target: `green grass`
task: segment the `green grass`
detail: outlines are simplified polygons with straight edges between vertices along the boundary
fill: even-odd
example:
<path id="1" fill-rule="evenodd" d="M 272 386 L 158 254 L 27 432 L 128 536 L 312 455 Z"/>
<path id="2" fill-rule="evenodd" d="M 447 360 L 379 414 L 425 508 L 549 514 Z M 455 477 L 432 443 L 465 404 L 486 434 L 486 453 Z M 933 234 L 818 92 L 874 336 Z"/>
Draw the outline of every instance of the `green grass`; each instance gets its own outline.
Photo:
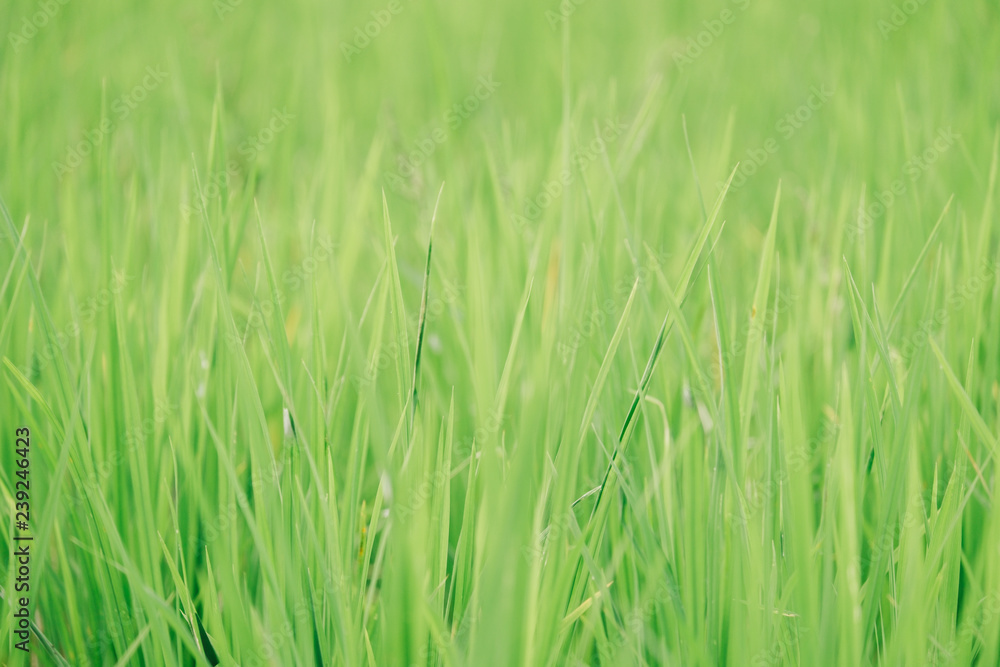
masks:
<path id="1" fill-rule="evenodd" d="M 0 51 L 0 493 L 6 521 L 0 522 L 0 665 L 98 665 L 985 665 L 1000 665 L 1000 513 L 993 508 L 1000 425 L 1000 226 L 996 203 L 1000 144 L 1000 12 L 994 2 L 687 3 L 533 2 L 252 3 L 248 2 L 6 2 Z M 31 429 L 31 658 L 15 648 L 15 428 Z"/>

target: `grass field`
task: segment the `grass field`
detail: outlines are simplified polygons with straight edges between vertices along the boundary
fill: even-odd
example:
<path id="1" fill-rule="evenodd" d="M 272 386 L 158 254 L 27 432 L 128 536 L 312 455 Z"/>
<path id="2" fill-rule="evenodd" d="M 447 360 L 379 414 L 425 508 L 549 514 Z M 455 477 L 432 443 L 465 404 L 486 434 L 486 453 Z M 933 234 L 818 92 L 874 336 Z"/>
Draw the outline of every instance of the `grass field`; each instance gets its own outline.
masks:
<path id="1" fill-rule="evenodd" d="M 390 0 L 365 3 L 15 0 L 0 7 L 0 499 L 0 665 L 470 665 L 1000 665 L 1000 512 L 993 509 L 1000 424 L 1000 219 L 996 202 L 1000 137 L 1000 7 L 996 2 L 712 0 L 708 3 Z"/>

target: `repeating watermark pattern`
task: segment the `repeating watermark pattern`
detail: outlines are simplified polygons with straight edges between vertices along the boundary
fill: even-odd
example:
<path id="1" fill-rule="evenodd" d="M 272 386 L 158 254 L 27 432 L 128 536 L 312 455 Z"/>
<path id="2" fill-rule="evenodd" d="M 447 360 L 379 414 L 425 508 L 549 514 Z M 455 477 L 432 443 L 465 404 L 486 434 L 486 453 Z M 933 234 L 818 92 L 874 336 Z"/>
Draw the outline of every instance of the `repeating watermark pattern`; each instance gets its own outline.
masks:
<path id="1" fill-rule="evenodd" d="M 37 5 L 37 10 L 29 17 L 22 17 L 20 28 L 17 32 L 8 32 L 8 40 L 15 52 L 19 51 L 54 19 L 64 5 L 68 4 L 69 0 L 41 0 Z"/>
<path id="2" fill-rule="evenodd" d="M 475 444 L 485 442 L 487 438 L 498 433 L 503 423 L 504 415 L 494 409 L 487 415 L 482 424 L 475 429 L 471 438 L 469 438 L 457 444 L 453 449 L 453 459 L 463 460 L 467 457 L 472 456 L 473 450 Z"/>
<path id="3" fill-rule="evenodd" d="M 165 422 L 169 417 L 175 413 L 179 406 L 166 401 L 157 400 L 154 406 L 154 413 L 152 417 L 148 417 L 126 432 L 121 447 L 113 447 L 107 458 L 96 466 L 94 473 L 81 483 L 76 490 L 75 494 L 68 497 L 67 502 L 70 507 L 75 508 L 86 501 L 86 489 L 100 494 L 102 484 L 128 457 L 139 449 L 146 446 L 146 439 L 153 434 L 157 426 Z"/>
<path id="4" fill-rule="evenodd" d="M 278 653 L 284 647 L 293 645 L 296 640 L 296 632 L 292 622 L 286 619 L 282 625 L 275 630 L 266 627 L 262 628 L 262 648 L 242 657 L 239 664 L 243 667 L 262 667 L 277 664 Z M 312 626 L 313 622 L 314 611 L 311 605 L 304 601 L 300 601 L 296 606 L 293 612 L 294 620 L 301 626 Z"/>
<path id="5" fill-rule="evenodd" d="M 826 103 L 833 95 L 835 91 L 823 84 L 811 88 L 809 95 L 801 105 L 778 120 L 775 124 L 775 131 L 786 141 L 792 138 Z M 760 147 L 746 150 L 746 160 L 742 161 L 730 185 L 730 192 L 734 192 L 743 186 L 749 177 L 753 176 L 782 146 L 774 136 L 769 136 Z M 720 194 L 725 188 L 725 182 L 717 181 L 717 188 Z"/>
<path id="6" fill-rule="evenodd" d="M 891 13 L 888 18 L 879 19 L 877 26 L 884 40 L 888 40 L 892 34 L 902 28 L 917 11 L 926 4 L 929 0 L 906 0 L 901 4 L 894 4 Z"/>
<path id="7" fill-rule="evenodd" d="M 915 353 L 925 347 L 932 332 L 945 324 L 950 318 L 952 314 L 965 306 L 967 302 L 972 300 L 983 288 L 993 284 L 996 274 L 999 265 L 988 259 L 982 263 L 978 273 L 962 284 L 950 291 L 946 297 L 944 306 L 925 318 L 919 325 L 918 330 L 914 332 L 905 339 L 901 347 L 901 354 L 904 359 L 909 361 Z"/>
<path id="8" fill-rule="evenodd" d="M 563 191 L 575 178 L 575 173 L 570 169 L 562 169 L 557 177 L 544 183 L 536 197 L 528 200 L 523 206 L 523 214 L 513 213 L 511 217 L 514 226 L 520 234 L 526 235 L 548 207 L 561 195 Z M 601 129 L 588 144 L 577 149 L 571 156 L 571 162 L 581 171 L 607 151 L 609 145 L 621 136 L 629 126 L 617 119 L 607 119 Z"/>
<path id="9" fill-rule="evenodd" d="M 656 612 L 658 606 L 665 604 L 670 600 L 678 600 L 680 596 L 675 583 L 670 579 L 665 579 L 657 587 L 654 593 L 642 606 L 630 610 L 624 617 L 624 632 L 617 633 L 612 637 L 598 649 L 602 664 L 621 664 L 616 654 L 628 645 L 630 638 L 630 633 L 634 637 L 640 635 Z"/>
<path id="10" fill-rule="evenodd" d="M 453 470 L 446 473 L 439 471 L 425 475 L 421 483 L 416 486 L 415 491 L 406 503 L 394 503 L 392 511 L 405 520 L 420 511 L 431 498 L 438 489 L 450 483 L 457 471 Z M 452 461 L 463 461 L 473 455 L 473 449 L 476 443 L 483 443 L 488 437 L 499 432 L 503 422 L 503 415 L 493 410 L 487 416 L 481 425 L 476 428 L 472 436 L 455 444 L 452 449 Z"/>
<path id="11" fill-rule="evenodd" d="M 570 18 L 577 10 L 581 6 L 589 0 L 560 0 L 556 11 L 549 9 L 545 11 L 544 16 L 551 29 L 555 30 L 561 24 Z"/>
<path id="12" fill-rule="evenodd" d="M 471 94 L 455 104 L 444 114 L 443 121 L 420 139 L 413 142 L 411 150 L 397 157 L 397 170 L 385 173 L 385 179 L 393 191 L 403 195 L 408 189 L 407 181 L 415 176 L 419 167 L 432 157 L 439 146 L 447 142 L 453 132 L 478 111 L 482 105 L 500 88 L 501 84 L 490 75 L 478 76 L 476 87 Z"/>
<path id="13" fill-rule="evenodd" d="M 776 637 L 771 647 L 762 651 L 754 657 L 751 663 L 751 667 L 772 667 L 779 664 L 795 664 L 794 656 L 796 647 L 799 643 L 801 634 L 806 633 L 805 629 L 800 628 L 796 622 L 789 628 L 779 627 Z"/>
<path id="14" fill-rule="evenodd" d="M 431 498 L 436 490 L 444 486 L 449 483 L 452 477 L 450 471 L 438 470 L 431 474 L 427 475 L 415 489 L 413 494 L 407 503 L 400 505 L 397 510 L 399 516 L 402 520 L 406 520 L 416 514 Z"/>
<path id="15" fill-rule="evenodd" d="M 127 643 L 136 637 L 146 622 L 141 614 L 125 610 L 113 617 L 109 617 L 102 611 L 100 615 L 99 632 L 88 640 L 86 648 L 100 653 L 111 650 L 115 638 Z M 286 643 L 291 644 L 294 640 L 294 633 L 290 623 L 286 623 L 276 632 L 264 634 L 263 648 L 244 657 L 245 662 L 239 664 L 260 667 L 275 664 L 277 653 Z M 348 588 L 350 580 L 347 576 L 331 575 L 320 586 L 312 587 L 311 599 L 322 600 L 327 593 L 337 593 Z M 314 606 L 302 599 L 293 610 L 293 618 L 301 623 L 310 623 L 316 610 Z"/>
<path id="16" fill-rule="evenodd" d="M 241 176 L 242 172 L 236 159 L 232 159 L 227 162 L 225 169 L 218 171 L 211 176 L 205 184 L 202 189 L 202 197 L 195 196 L 192 205 L 182 204 L 181 208 L 182 214 L 189 217 L 195 214 L 200 214 L 203 210 L 202 198 L 206 203 L 213 201 L 221 195 L 223 188 L 230 189 L 235 184 L 235 179 Z"/>
<path id="17" fill-rule="evenodd" d="M 353 376 L 355 385 L 359 387 L 375 381 L 379 371 L 383 370 L 396 360 L 402 352 L 402 342 L 395 340 L 378 348 L 362 374 Z M 464 291 L 464 287 L 445 281 L 445 285 L 442 295 L 428 299 L 425 316 L 425 323 L 433 322 L 444 313 L 446 307 L 456 303 Z M 419 324 L 418 314 L 413 314 L 408 318 L 410 329 L 415 330 Z"/>
<path id="18" fill-rule="evenodd" d="M 927 664 L 936 667 L 940 665 L 951 664 L 957 659 L 960 648 L 960 643 L 973 643 L 977 640 L 982 641 L 982 629 L 993 621 L 1000 613 L 1000 596 L 993 592 L 979 602 L 978 608 L 982 610 L 982 617 L 978 619 L 978 609 L 974 620 L 964 623 L 956 638 L 944 646 L 938 643 L 932 638 L 926 654 Z"/>
<path id="19" fill-rule="evenodd" d="M 260 129 L 256 134 L 250 136 L 239 144 L 238 151 L 245 157 L 248 162 L 254 162 L 267 145 L 273 141 L 276 136 L 282 132 L 290 125 L 290 121 L 295 119 L 295 114 L 289 114 L 286 109 L 279 110 L 273 109 L 272 114 L 267 124 Z"/>
<path id="20" fill-rule="evenodd" d="M 237 148 L 239 152 L 249 163 L 253 163 L 271 142 L 289 126 L 296 116 L 283 108 L 282 110 L 273 109 L 269 121 L 256 132 L 241 141 Z M 242 173 L 237 160 L 231 159 L 226 163 L 225 168 L 218 171 L 209 178 L 202 189 L 202 194 L 205 202 L 211 202 L 221 195 L 223 188 L 230 188 Z M 202 212 L 202 198 L 196 196 L 193 205 L 182 204 L 181 209 L 183 214 L 189 216 Z"/>
<path id="21" fill-rule="evenodd" d="M 906 193 L 910 184 L 915 184 L 961 137 L 949 126 L 938 131 L 932 143 L 923 152 L 908 159 L 901 168 L 901 176 L 893 180 L 889 187 L 875 194 L 873 202 L 866 207 L 856 225 L 848 228 L 849 240 L 854 241 L 872 227 L 876 219 L 884 214 L 898 198 Z"/>
<path id="22" fill-rule="evenodd" d="M 427 642 L 418 654 L 416 662 L 410 663 L 410 667 L 425 667 L 429 664 L 439 664 L 436 659 L 461 643 L 465 637 L 482 615 L 481 608 L 465 613 L 458 628 L 454 630 L 452 634 L 445 634 L 443 638 L 443 646 L 439 648 Z"/>
<path id="23" fill-rule="evenodd" d="M 88 156 L 110 136 L 119 124 L 127 119 L 136 108 L 168 77 L 168 73 L 158 67 L 148 66 L 145 71 L 145 76 L 132 89 L 116 98 L 110 105 L 110 110 L 114 117 L 103 117 L 97 126 L 84 132 L 82 138 L 77 142 L 67 147 L 66 154 L 62 161 L 53 161 L 52 168 L 59 181 L 83 163 L 84 158 Z"/>
<path id="24" fill-rule="evenodd" d="M 249 499 L 243 489 L 237 486 L 234 490 L 236 500 L 231 502 L 209 521 L 203 522 L 204 534 L 199 541 L 199 546 L 203 547 L 213 542 L 227 530 L 236 524 L 241 510 L 252 513 Z M 253 474 L 250 479 L 250 484 L 254 497 L 262 496 L 266 488 L 278 485 L 281 480 L 284 468 L 291 460 L 291 448 L 286 446 L 281 449 L 282 453 L 280 460 L 276 460 L 273 465 Z"/>
<path id="25" fill-rule="evenodd" d="M 840 425 L 825 415 L 821 424 L 819 432 L 804 445 L 797 443 L 789 453 L 787 465 L 788 469 L 779 473 L 778 479 L 779 483 L 788 478 L 791 474 L 799 472 L 808 466 L 819 447 L 837 437 L 840 432 Z"/>
<path id="26" fill-rule="evenodd" d="M 673 59 L 679 70 L 691 65 L 707 51 L 723 33 L 729 25 L 733 25 L 738 17 L 737 13 L 727 7 L 720 11 L 717 17 L 703 21 L 704 29 L 688 38 L 685 48 L 674 52 Z M 751 0 L 732 0 L 740 13 L 746 11 L 751 4 Z"/>
<path id="27" fill-rule="evenodd" d="M 100 630 L 89 638 L 86 645 L 88 650 L 100 653 L 112 650 L 116 640 L 126 643 L 137 635 L 143 620 L 139 615 L 128 609 L 123 609 L 110 618 L 102 609 L 99 616 L 100 622 L 95 625 Z"/>
<path id="28" fill-rule="evenodd" d="M 754 312 L 734 339 L 731 345 L 718 356 L 713 356 L 711 367 L 712 378 L 718 381 L 722 379 L 723 361 L 727 367 L 746 350 L 747 343 L 754 343 L 763 337 L 779 315 L 786 313 L 795 303 L 798 299 L 798 295 L 785 292 L 779 289 L 775 301 L 775 305 L 773 309 L 766 311 L 759 317 Z"/>
<path id="29" fill-rule="evenodd" d="M 114 296 L 122 292 L 126 285 L 135 277 L 118 270 L 113 271 L 110 285 L 98 291 L 96 295 L 87 298 L 81 305 L 79 319 L 71 322 L 55 334 L 54 341 L 47 342 L 37 355 L 29 377 L 36 376 L 54 359 L 58 351 L 65 349 L 70 342 L 82 333 L 81 323 L 88 324 L 94 320 L 98 314 L 108 307 L 112 301 Z"/>
<path id="30" fill-rule="evenodd" d="M 837 437 L 840 431 L 840 425 L 825 416 L 818 433 L 806 443 L 796 443 L 788 453 L 785 466 L 780 469 L 776 475 L 763 484 L 748 480 L 745 493 L 747 516 L 757 513 L 776 497 L 783 484 L 794 475 L 803 472 L 809 465 L 816 451 L 825 443 Z M 739 526 L 747 525 L 744 516 L 729 513 L 726 518 L 732 525 Z"/>
<path id="31" fill-rule="evenodd" d="M 234 12 L 238 7 L 242 5 L 243 0 L 213 0 L 213 7 L 219 19 L 222 20 L 229 14 Z"/>
<path id="32" fill-rule="evenodd" d="M 399 0 L 390 0 L 385 8 L 369 12 L 372 19 L 361 26 L 355 27 L 352 42 L 342 41 L 340 45 L 341 51 L 347 63 L 349 63 L 373 42 L 392 21 L 394 17 L 401 13 L 404 8 Z"/>
<path id="33" fill-rule="evenodd" d="M 281 276 L 280 281 L 273 294 L 269 291 L 266 299 L 254 302 L 243 325 L 238 327 L 240 333 L 227 335 L 227 340 L 233 345 L 241 345 L 244 332 L 255 331 L 263 326 L 273 313 L 275 308 L 285 303 L 291 294 L 300 291 L 310 276 L 333 257 L 333 251 L 336 246 L 329 237 L 321 236 L 310 255 L 294 266 L 284 271 Z"/>
<path id="34" fill-rule="evenodd" d="M 556 343 L 556 350 L 564 364 L 568 364 L 572 356 L 597 330 L 601 326 L 617 312 L 620 302 L 627 298 L 636 281 L 641 288 L 649 282 L 656 271 L 663 267 L 670 254 L 663 251 L 649 258 L 649 262 L 639 267 L 634 277 L 622 277 L 614 286 L 611 296 L 593 308 L 589 314 L 582 317 L 572 326 L 569 335 Z"/>
<path id="35" fill-rule="evenodd" d="M 552 517 L 547 527 L 540 532 L 534 539 L 531 544 L 526 545 L 521 549 L 525 560 L 530 563 L 543 560 L 546 553 L 551 545 L 564 536 L 570 536 L 581 531 L 576 517 L 572 510 L 567 510 Z"/>
<path id="36" fill-rule="evenodd" d="M 861 559 L 862 565 L 869 567 L 875 564 L 885 557 L 890 557 L 904 529 L 913 529 L 924 525 L 926 515 L 924 501 L 920 493 L 914 493 L 909 499 L 901 521 L 895 524 L 876 541 L 872 544 L 868 555 Z"/>

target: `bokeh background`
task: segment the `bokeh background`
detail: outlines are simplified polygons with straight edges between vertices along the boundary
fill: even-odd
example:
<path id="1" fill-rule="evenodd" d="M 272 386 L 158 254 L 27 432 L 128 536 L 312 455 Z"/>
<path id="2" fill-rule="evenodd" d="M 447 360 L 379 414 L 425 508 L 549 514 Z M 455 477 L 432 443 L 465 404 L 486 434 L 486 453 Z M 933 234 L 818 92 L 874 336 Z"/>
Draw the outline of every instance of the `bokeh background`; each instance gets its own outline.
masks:
<path id="1" fill-rule="evenodd" d="M 40 664 L 973 664 L 996 664 L 1000 621 L 999 521 L 991 506 L 1000 366 L 995 195 L 1000 89 L 1000 8 L 990 1 L 613 3 L 599 0 L 481 4 L 431 0 L 338 2 L 16 0 L 0 6 L 0 193 L 11 215 L 1 233 L 0 403 L 5 439 L 23 424 L 33 429 L 33 657 Z M 0 661 L 28 665 L 9 639 L 14 622 L 7 602 L 0 617 Z M 3 503 L 13 505 L 14 453 L 2 447 Z M 9 601 L 14 571 L 5 552 L 3 586 Z"/>

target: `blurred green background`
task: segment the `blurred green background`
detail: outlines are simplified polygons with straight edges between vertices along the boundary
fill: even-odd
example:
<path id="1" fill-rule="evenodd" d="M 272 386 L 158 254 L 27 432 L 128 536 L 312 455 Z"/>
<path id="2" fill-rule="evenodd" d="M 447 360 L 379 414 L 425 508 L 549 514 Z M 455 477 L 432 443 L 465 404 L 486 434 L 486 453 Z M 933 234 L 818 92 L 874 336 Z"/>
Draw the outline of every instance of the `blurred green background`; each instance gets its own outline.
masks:
<path id="1" fill-rule="evenodd" d="M 12 218 L 3 224 L 0 410 L 6 437 L 19 425 L 32 427 L 36 546 L 33 650 L 42 664 L 898 664 L 997 664 L 1000 632 L 997 555 L 1000 521 L 991 508 L 1000 362 L 994 195 L 1000 96 L 1000 9 L 996 2 L 737 2 L 680 3 L 391 1 L 359 4 L 304 2 L 17 2 L 0 6 L 0 192 Z M 10 605 L 0 615 L 0 657 L 14 665 L 25 658 L 9 644 Z M 4 502 L 12 501 L 14 454 L 2 451 Z M 617 486 L 597 495 L 617 446 Z M 617 442 L 635 404 L 640 415 L 630 442 Z M 665 314 L 672 326 L 661 353 L 657 333 Z M 428 283 L 424 269 L 440 189 Z M 8 600 L 13 571 L 1 556 Z M 714 218 L 716 200 L 732 173 L 732 183 Z"/>

